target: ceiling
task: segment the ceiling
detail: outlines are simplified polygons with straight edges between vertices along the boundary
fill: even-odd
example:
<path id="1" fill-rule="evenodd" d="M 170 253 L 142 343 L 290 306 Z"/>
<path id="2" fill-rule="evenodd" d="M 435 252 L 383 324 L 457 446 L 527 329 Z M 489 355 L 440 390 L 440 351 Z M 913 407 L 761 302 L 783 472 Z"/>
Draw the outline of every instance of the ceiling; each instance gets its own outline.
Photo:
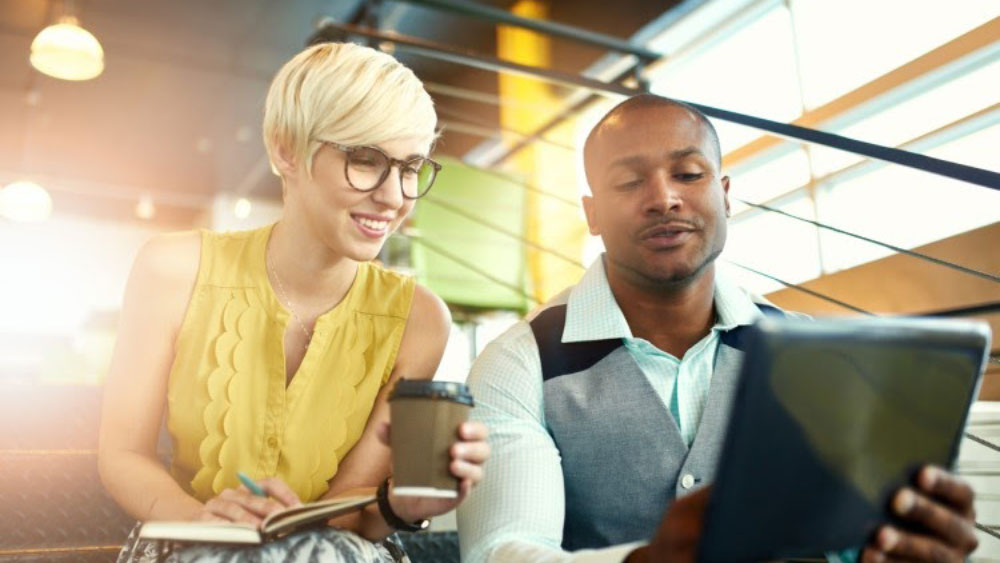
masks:
<path id="1" fill-rule="evenodd" d="M 270 79 L 280 66 L 302 47 L 320 19 L 328 16 L 339 22 L 358 22 L 364 0 L 91 0 L 72 3 L 82 25 L 99 39 L 105 50 L 106 70 L 98 79 L 77 83 L 51 79 L 33 70 L 27 62 L 32 37 L 64 9 L 60 0 L 0 0 L 0 184 L 22 178 L 40 181 L 50 190 L 58 211 L 116 220 L 131 220 L 137 198 L 149 194 L 157 204 L 156 222 L 166 227 L 190 227 L 220 192 L 269 198 L 279 198 L 280 187 L 268 168 L 260 135 L 263 102 Z M 384 2 L 381 22 L 397 32 L 488 54 L 495 54 L 495 25 L 405 3 Z M 620 0 L 610 13 L 602 0 L 550 0 L 550 19 L 625 38 L 673 6 L 677 0 Z M 426 82 L 496 94 L 496 74 L 410 55 L 399 55 Z M 554 69 L 577 73 L 605 54 L 600 50 L 561 40 L 553 41 Z M 467 115 L 488 126 L 496 127 L 497 107 L 438 95 L 434 96 L 443 116 Z M 439 151 L 457 157 L 483 141 L 482 137 L 451 132 L 441 141 Z M 506 9 L 512 2 L 496 0 L 482 3 Z"/>

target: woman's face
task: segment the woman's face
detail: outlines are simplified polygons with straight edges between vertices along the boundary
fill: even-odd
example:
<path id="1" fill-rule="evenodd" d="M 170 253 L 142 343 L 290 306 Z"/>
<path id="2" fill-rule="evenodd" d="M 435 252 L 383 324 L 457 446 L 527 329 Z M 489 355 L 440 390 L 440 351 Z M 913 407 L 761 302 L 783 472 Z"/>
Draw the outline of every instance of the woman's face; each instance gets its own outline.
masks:
<path id="1" fill-rule="evenodd" d="M 299 205 L 288 206 L 302 216 L 292 219 L 306 221 L 310 229 L 333 253 L 358 261 L 367 261 L 376 257 L 387 239 L 399 226 L 413 207 L 415 201 L 403 198 L 398 168 L 392 167 L 384 182 L 371 191 L 363 192 L 352 188 L 345 174 L 346 153 L 329 145 L 322 145 L 315 155 L 313 162 L 313 172 L 311 180 L 300 172 L 286 177 L 290 195 L 299 199 Z M 404 138 L 376 145 L 392 158 L 403 160 L 417 156 L 427 156 L 431 142 L 425 138 Z"/>

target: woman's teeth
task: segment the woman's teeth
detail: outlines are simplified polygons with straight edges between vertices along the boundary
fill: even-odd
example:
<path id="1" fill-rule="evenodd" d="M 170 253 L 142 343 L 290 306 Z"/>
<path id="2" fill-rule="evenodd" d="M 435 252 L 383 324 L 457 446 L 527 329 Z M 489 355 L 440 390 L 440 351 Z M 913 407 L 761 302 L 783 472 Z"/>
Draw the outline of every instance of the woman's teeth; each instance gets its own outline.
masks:
<path id="1" fill-rule="evenodd" d="M 359 223 L 367 228 L 374 230 L 385 230 L 388 225 L 388 221 L 375 220 L 364 218 L 356 218 Z"/>

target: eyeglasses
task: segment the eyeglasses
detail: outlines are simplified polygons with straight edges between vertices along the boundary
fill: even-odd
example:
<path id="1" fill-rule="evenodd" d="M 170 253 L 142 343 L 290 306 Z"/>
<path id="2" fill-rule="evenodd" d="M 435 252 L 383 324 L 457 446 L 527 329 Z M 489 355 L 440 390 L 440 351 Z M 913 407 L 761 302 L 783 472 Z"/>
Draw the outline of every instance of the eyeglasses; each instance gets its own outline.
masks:
<path id="1" fill-rule="evenodd" d="M 345 153 L 345 175 L 350 186 L 356 190 L 366 192 L 375 190 L 386 180 L 393 165 L 398 168 L 403 198 L 412 200 L 424 196 L 430 189 L 442 166 L 429 158 L 418 156 L 403 160 L 393 158 L 377 147 L 369 146 L 347 146 L 336 143 L 323 141 L 327 145 Z"/>

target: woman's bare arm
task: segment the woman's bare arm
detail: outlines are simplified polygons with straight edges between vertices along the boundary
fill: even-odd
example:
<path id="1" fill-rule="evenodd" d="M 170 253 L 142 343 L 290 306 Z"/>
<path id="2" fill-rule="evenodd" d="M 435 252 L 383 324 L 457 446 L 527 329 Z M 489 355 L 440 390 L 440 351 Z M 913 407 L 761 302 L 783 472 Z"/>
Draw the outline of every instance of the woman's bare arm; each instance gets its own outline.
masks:
<path id="1" fill-rule="evenodd" d="M 415 289 L 412 305 L 390 380 L 379 393 L 361 438 L 344 459 L 330 485 L 330 490 L 324 497 L 336 496 L 357 488 L 378 486 L 390 474 L 390 449 L 378 439 L 379 427 L 389 422 L 388 394 L 396 380 L 401 377 L 429 380 L 433 378 L 444 352 L 450 330 L 450 315 L 442 300 L 424 287 L 418 285 Z M 336 520 L 336 526 L 350 529 L 369 539 L 379 539 L 393 532 L 381 517 L 376 507 L 372 506 L 359 515 L 354 515 Z"/>
<path id="2" fill-rule="evenodd" d="M 200 252 L 200 235 L 194 231 L 156 237 L 141 249 L 135 261 L 126 289 L 112 362 L 105 386 L 99 444 L 99 471 L 105 487 L 123 509 L 140 520 L 159 519 L 187 520 L 195 518 L 201 511 L 202 504 L 186 493 L 173 479 L 156 455 L 156 444 L 166 401 L 168 376 L 175 355 L 174 344 L 196 281 Z"/>

